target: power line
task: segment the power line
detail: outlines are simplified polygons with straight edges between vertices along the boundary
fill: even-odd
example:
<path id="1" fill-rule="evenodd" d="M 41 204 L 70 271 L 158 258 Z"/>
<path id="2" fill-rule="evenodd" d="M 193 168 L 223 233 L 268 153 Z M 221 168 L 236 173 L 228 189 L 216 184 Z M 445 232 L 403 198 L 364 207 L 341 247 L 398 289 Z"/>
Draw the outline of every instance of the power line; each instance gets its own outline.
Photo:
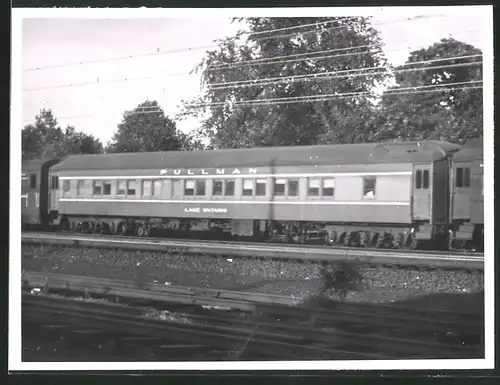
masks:
<path id="1" fill-rule="evenodd" d="M 292 83 L 302 81 L 310 81 L 325 80 L 339 78 L 349 78 L 372 75 L 382 75 L 388 73 L 385 71 L 380 71 L 376 72 L 364 72 L 351 74 L 337 75 L 327 75 L 330 73 L 317 74 L 319 76 L 309 75 L 302 77 L 299 76 L 288 79 L 283 79 L 267 82 L 262 82 L 251 84 L 241 84 L 231 85 L 209 88 L 210 91 L 214 91 L 228 89 L 236 89 L 249 87 L 262 86 L 284 83 Z M 394 70 L 391 73 L 400 73 L 416 71 L 421 71 L 459 67 L 464 67 L 482 64 L 482 60 L 478 62 L 468 63 L 460 63 L 448 65 L 404 69 Z M 366 69 L 373 69 L 382 68 L 384 67 L 372 67 Z M 355 71 L 353 70 L 347 70 L 344 72 Z M 343 72 L 345 71 L 338 71 Z"/>
<path id="2" fill-rule="evenodd" d="M 211 72 L 224 69 L 235 68 L 257 65 L 268 65 L 285 63 L 330 58 L 349 56 L 365 53 L 370 53 L 369 49 L 361 52 L 347 53 L 342 55 L 314 56 L 309 56 L 327 53 L 340 52 L 364 48 L 378 48 L 380 44 L 369 44 L 367 45 L 363 45 L 348 47 L 302 53 L 254 59 L 246 60 L 236 63 L 219 64 L 217 65 L 207 66 L 207 71 Z M 412 49 L 416 49 L 416 47 L 412 48 L 412 45 L 390 50 L 384 52 L 394 52 Z M 474 30 L 461 31 L 454 35 L 481 31 L 481 29 Z M 292 58 L 296 56 L 296 59 L 288 60 L 280 60 L 285 59 Z M 419 48 L 426 47 L 423 45 L 419 46 Z M 271 60 L 278 60 L 275 62 Z"/>
<path id="3" fill-rule="evenodd" d="M 305 103 L 329 101 L 340 99 L 352 98 L 364 96 L 371 94 L 370 92 L 354 92 L 352 93 L 343 93 L 327 95 L 314 95 L 319 97 L 313 100 L 294 100 L 290 101 L 286 100 L 281 101 L 277 100 L 272 102 L 264 103 L 252 103 L 247 105 L 245 101 L 238 103 L 233 103 L 234 107 L 241 106 L 264 106 L 284 104 Z M 443 88 L 441 88 L 430 90 L 415 90 L 416 87 L 409 87 L 389 92 L 387 92 L 387 95 L 407 95 L 424 93 L 441 92 L 472 89 L 479 89 L 483 86 L 452 87 L 446 88 L 443 86 L 449 86 L 450 84 L 442 85 Z M 67 116 L 58 117 L 59 120 L 64 119 L 84 119 L 107 115 L 124 114 L 123 112 L 117 112 L 110 112 L 99 114 L 91 114 Z M 214 105 L 214 103 L 201 104 L 191 108 L 212 107 L 224 107 L 229 103 L 221 102 L 220 104 Z M 160 112 L 159 108 L 158 110 L 153 110 L 141 112 L 139 114 L 148 114 Z M 401 92 L 400 91 L 412 89 L 414 91 Z M 456 84 L 463 84 L 472 83 L 474 82 L 464 82 Z M 427 87 L 442 87 L 439 85 L 435 85 Z M 281 100 L 286 98 L 277 98 Z M 426 87 L 427 86 L 422 86 L 419 88 Z M 129 113 L 128 116 L 133 115 Z"/>
<path id="4" fill-rule="evenodd" d="M 218 45 L 207 45 L 190 47 L 186 47 L 161 51 L 158 48 L 156 52 L 151 52 L 140 54 L 114 57 L 112 58 L 90 60 L 68 63 L 27 68 L 22 72 L 30 72 L 74 66 L 109 62 L 127 60 L 146 57 L 173 54 L 218 48 Z M 423 16 L 421 15 L 413 17 L 400 19 L 392 21 L 376 23 L 370 24 L 373 26 L 390 24 L 417 20 L 421 20 L 422 18 L 445 17 L 452 17 L 455 15 L 433 15 Z M 277 36 L 254 39 L 259 41 L 268 39 L 281 38 L 290 35 L 281 35 Z M 275 30 L 259 31 L 258 34 L 269 33 L 275 31 L 282 30 L 284 29 L 277 29 Z M 333 19 L 327 23 L 337 22 L 341 19 Z M 317 32 L 316 30 L 313 31 L 301 32 L 301 34 Z M 328 22 L 321 22 L 319 23 L 314 23 L 314 25 L 324 24 Z M 345 19 L 353 19 L 359 17 L 348 17 Z M 211 43 L 216 43 L 220 40 L 215 40 Z M 295 26 L 298 28 L 305 26 L 301 26 Z M 247 32 L 242 32 L 245 34 L 250 34 Z M 293 27 L 285 27 L 289 29 Z M 344 28 L 342 27 L 334 27 L 337 28 Z M 257 33 L 253 33 L 254 36 Z"/>
<path id="5" fill-rule="evenodd" d="M 105 84 L 116 83 L 127 81 L 135 81 L 155 79 L 156 78 L 176 75 L 174 74 L 167 74 L 159 76 L 157 75 L 150 76 L 115 79 L 101 81 L 83 82 L 84 83 L 67 84 L 39 87 L 24 89 L 23 91 L 27 92 L 54 89 L 73 87 L 90 86 Z M 321 76 L 330 75 L 347 72 L 360 71 L 372 69 L 385 69 L 385 67 L 369 67 L 367 68 L 363 68 L 340 71 L 333 71 L 314 74 L 290 76 L 287 78 L 292 78 L 299 79 L 305 77 Z M 246 80 L 231 82 L 215 83 L 210 85 L 210 87 L 219 86 L 228 86 L 234 84 L 240 85 L 250 83 L 255 83 L 259 81 L 272 81 L 284 79 L 286 77 L 277 77 L 275 78 L 271 78 Z M 463 56 L 444 58 L 430 60 L 418 62 L 408 63 L 408 65 L 418 64 L 465 58 L 476 56 L 482 56 L 480 55 L 470 55 L 466 56 Z"/>
<path id="6" fill-rule="evenodd" d="M 303 100 L 312 101 L 323 101 L 324 98 L 331 98 L 346 97 L 366 95 L 373 95 L 373 92 L 369 91 L 362 91 L 364 92 L 339 93 L 320 95 L 313 95 L 283 98 L 258 99 L 232 102 L 217 102 L 193 104 L 192 103 L 191 108 L 197 108 L 207 106 L 224 106 L 230 104 L 235 106 L 240 105 L 256 105 L 264 103 L 271 103 L 278 102 L 278 104 L 290 101 L 290 102 Z M 477 81 L 472 81 L 442 84 L 400 88 L 398 88 L 393 91 L 386 91 L 383 95 L 389 95 L 394 92 L 405 91 L 415 91 L 418 89 L 436 88 L 477 83 L 482 83 L 482 79 Z"/>
<path id="7" fill-rule="evenodd" d="M 256 36 L 264 34 L 269 33 L 279 32 L 287 30 L 298 29 L 308 27 L 315 27 L 336 22 L 350 20 L 360 18 L 358 17 L 339 17 L 334 19 L 326 21 L 314 23 L 305 24 L 294 26 L 280 28 L 255 32 L 251 33 L 245 32 L 243 32 L 249 36 Z"/>
<path id="8" fill-rule="evenodd" d="M 242 84 L 262 82 L 271 82 L 276 80 L 295 79 L 305 78 L 318 76 L 331 75 L 342 73 L 347 73 L 356 71 L 360 71 L 382 69 L 387 69 L 383 66 L 378 66 L 376 67 L 370 67 L 354 68 L 349 70 L 331 71 L 323 72 L 319 72 L 315 74 L 294 75 L 286 76 L 280 76 L 272 78 L 260 78 L 249 80 L 239 80 L 231 82 L 226 82 L 214 83 L 210 84 L 210 87 L 224 86 L 228 86 L 234 84 Z M 426 64 L 438 62 L 451 60 L 466 59 L 482 56 L 483 55 L 478 54 L 476 55 L 452 56 L 443 58 L 417 61 L 405 64 L 405 65 Z M 415 67 L 411 69 L 417 70 Z M 391 72 L 395 72 L 395 70 Z"/>
<path id="9" fill-rule="evenodd" d="M 393 24 L 398 23 L 418 20 L 436 17 L 442 17 L 448 15 L 429 15 L 427 16 L 421 15 L 419 16 L 409 17 L 401 19 L 390 21 L 385 22 L 373 23 L 374 26 Z M 303 31 L 297 32 L 281 35 L 276 35 L 268 37 L 259 38 L 251 39 L 254 41 L 263 41 L 273 39 L 278 39 L 290 37 L 300 34 L 302 36 L 311 34 L 318 33 L 318 29 L 314 29 L 310 31 Z M 326 28 L 322 31 L 330 31 L 345 28 L 345 26 L 338 26 L 336 27 Z M 361 17 L 362 16 L 352 18 L 355 19 Z M 338 21 L 335 20 L 331 22 Z"/>

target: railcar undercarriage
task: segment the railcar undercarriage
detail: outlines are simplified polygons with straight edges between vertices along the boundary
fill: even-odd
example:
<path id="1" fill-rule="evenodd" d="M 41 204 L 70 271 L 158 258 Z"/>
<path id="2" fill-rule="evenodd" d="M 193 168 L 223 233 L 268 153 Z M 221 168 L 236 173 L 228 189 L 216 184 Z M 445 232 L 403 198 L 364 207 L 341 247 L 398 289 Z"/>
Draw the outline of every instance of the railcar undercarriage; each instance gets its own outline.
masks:
<path id="1" fill-rule="evenodd" d="M 60 230 L 89 234 L 105 234 L 126 236 L 183 238 L 205 240 L 238 240 L 280 243 L 330 245 L 367 248 L 446 250 L 451 244 L 449 230 L 444 226 L 439 227 L 426 224 L 416 224 L 409 226 L 404 224 L 383 226 L 378 224 L 360 223 L 330 223 L 324 222 L 249 220 L 220 219 L 152 218 L 142 218 L 67 216 L 60 216 Z M 470 242 L 462 245 L 470 247 Z"/>

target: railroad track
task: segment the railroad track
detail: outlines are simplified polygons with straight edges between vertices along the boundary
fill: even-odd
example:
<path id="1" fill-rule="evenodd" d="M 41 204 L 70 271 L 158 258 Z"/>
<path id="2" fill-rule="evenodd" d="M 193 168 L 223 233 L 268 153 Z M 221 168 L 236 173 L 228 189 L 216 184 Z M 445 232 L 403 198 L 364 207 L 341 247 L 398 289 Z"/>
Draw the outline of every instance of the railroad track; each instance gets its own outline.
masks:
<path id="1" fill-rule="evenodd" d="M 365 359 L 388 358 L 384 355 L 342 350 L 327 346 L 324 342 L 315 345 L 302 336 L 263 330 L 254 324 L 248 328 L 243 328 L 232 325 L 225 326 L 196 322 L 185 323 L 161 320 L 146 317 L 140 313 L 147 310 L 112 304 L 78 302 L 70 299 L 24 295 L 22 305 L 23 315 L 28 321 L 64 324 L 79 328 L 90 328 L 109 332 L 152 337 L 156 339 L 162 339 L 167 334 L 171 340 L 184 344 L 208 346 L 213 349 L 234 352 L 240 350 L 239 359 L 246 358 L 254 358 L 260 355 L 263 359 L 267 359 L 271 356 L 278 360 L 287 359 L 298 359 L 305 357 L 337 359 Z M 185 360 L 185 357 L 177 357 L 177 360 Z"/>
<path id="2" fill-rule="evenodd" d="M 262 315 L 254 313 L 245 319 L 240 314 L 227 312 L 207 314 L 180 313 L 166 321 L 145 316 L 149 309 L 106 303 L 96 303 L 58 297 L 29 295 L 24 294 L 22 300 L 23 320 L 47 325 L 52 328 L 65 325 L 79 330 L 80 334 L 110 333 L 121 334 L 119 346 L 132 348 L 147 342 L 149 352 L 161 350 L 165 354 L 164 347 L 179 344 L 192 356 L 180 355 L 178 350 L 171 360 L 192 360 L 193 346 L 197 347 L 198 360 L 217 359 L 213 354 L 223 354 L 218 359 L 288 360 L 296 359 L 369 359 L 414 358 L 477 358 L 481 356 L 481 346 L 466 346 L 462 343 L 446 341 L 435 341 L 428 337 L 389 336 L 373 331 L 345 331 L 341 323 L 352 324 L 348 320 L 338 321 L 338 310 L 333 310 L 327 318 L 330 322 L 327 328 L 318 321 L 318 312 L 302 308 L 288 308 L 294 315 L 287 320 L 275 318 L 282 315 L 283 308 L 267 307 Z M 351 320 L 370 328 L 373 324 L 373 318 L 362 318 L 351 313 Z M 410 330 L 423 319 L 421 317 L 409 326 L 407 320 L 402 319 L 398 322 Z M 305 328 L 304 320 L 310 324 Z M 337 323 L 330 324 L 335 318 Z M 454 323 L 461 323 L 459 318 Z"/>
<path id="3" fill-rule="evenodd" d="M 244 311 L 253 311 L 256 303 L 266 303 L 272 305 L 292 305 L 297 301 L 291 296 L 274 295 L 225 290 L 167 285 L 160 284 L 126 281 L 79 276 L 33 272 L 24 271 L 22 277 L 22 285 L 27 289 L 39 288 L 43 287 L 47 290 L 68 290 L 98 295 L 142 299 L 165 302 L 182 303 L 188 305 L 213 306 Z"/>
<path id="4" fill-rule="evenodd" d="M 309 261 L 355 261 L 373 264 L 383 264 L 403 266 L 426 266 L 452 268 L 484 269 L 484 253 L 458 253 L 446 252 L 440 253 L 432 252 L 392 250 L 388 249 L 381 250 L 357 248 L 310 247 L 301 245 L 294 246 L 273 244 L 261 244 L 250 242 L 225 242 L 163 239 L 164 238 L 146 238 L 71 234 L 63 233 L 22 233 L 22 243 L 44 243 L 90 247 L 115 248 L 158 251 L 165 251 L 171 249 L 188 254 L 201 254 L 222 255 L 257 258 L 270 258 Z"/>
<path id="5" fill-rule="evenodd" d="M 157 308 L 178 309 L 181 304 L 189 309 L 188 313 L 180 315 L 199 325 L 210 325 L 222 328 L 217 331 L 228 334 L 233 327 L 250 333 L 259 324 L 259 336 L 264 339 L 284 334 L 290 337 L 300 336 L 302 342 L 321 348 L 335 346 L 335 351 L 323 352 L 329 357 L 340 358 L 334 355 L 353 350 L 358 354 L 372 354 L 387 357 L 480 357 L 484 344 L 484 320 L 481 313 L 430 309 L 416 309 L 407 306 L 360 304 L 333 302 L 318 306 L 298 303 L 292 297 L 197 288 L 176 287 L 152 284 L 137 289 L 134 282 L 117 281 L 84 277 L 67 276 L 28 272 L 23 278 L 25 290 L 46 285 L 53 291 L 79 292 L 102 297 L 120 297 L 120 302 L 134 305 L 129 307 L 108 304 L 108 309 L 119 309 L 120 314 L 137 315 L 137 300 L 151 304 Z M 91 302 L 81 302 L 76 305 L 81 311 L 92 310 L 96 305 Z M 205 307 L 225 309 L 224 313 L 205 310 L 194 311 Z M 305 356 L 314 358 L 319 351 L 314 351 Z M 176 342 L 188 344 L 194 341 L 183 340 Z M 38 300 L 28 297 L 23 297 L 33 302 Z M 251 343 L 258 343 L 258 338 Z"/>

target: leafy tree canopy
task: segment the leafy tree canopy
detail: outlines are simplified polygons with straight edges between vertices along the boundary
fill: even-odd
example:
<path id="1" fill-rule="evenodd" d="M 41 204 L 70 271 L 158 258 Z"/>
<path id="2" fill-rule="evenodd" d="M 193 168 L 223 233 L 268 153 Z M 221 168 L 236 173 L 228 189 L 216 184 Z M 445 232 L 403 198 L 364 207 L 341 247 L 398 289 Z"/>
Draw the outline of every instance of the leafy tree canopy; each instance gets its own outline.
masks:
<path id="1" fill-rule="evenodd" d="M 380 129 L 374 133 L 372 140 L 392 139 L 409 140 L 440 139 L 456 143 L 463 143 L 468 139 L 481 137 L 483 132 L 483 96 L 481 88 L 464 89 L 461 87 L 481 86 L 482 75 L 482 58 L 480 50 L 470 45 L 447 37 L 425 49 L 413 51 L 404 65 L 396 68 L 396 78 L 397 86 L 389 88 L 382 98 L 379 123 Z M 431 86 L 428 90 L 442 90 L 438 92 L 416 92 L 397 95 L 390 92 L 397 92 L 398 88 L 420 87 Z M 425 66 L 426 70 L 405 71 L 409 69 L 418 69 Z M 457 58 L 446 60 L 450 57 Z"/>
<path id="2" fill-rule="evenodd" d="M 142 103 L 132 111 L 128 111 L 124 113 L 123 118 L 106 150 L 108 152 L 132 152 L 165 151 L 193 150 L 202 148 L 201 144 L 190 136 L 178 130 L 175 122 L 165 115 L 165 113 L 156 101 L 147 101 Z"/>
<path id="3" fill-rule="evenodd" d="M 26 125 L 22 131 L 22 151 L 23 159 L 46 159 L 59 158 L 66 155 L 73 154 L 91 154 L 103 152 L 103 147 L 99 140 L 90 135 L 81 132 L 77 132 L 73 126 L 67 126 L 63 131 L 50 109 L 47 110 L 43 109 L 35 118 L 35 123 Z"/>
<path id="4" fill-rule="evenodd" d="M 258 18 L 236 19 L 247 23 L 250 34 L 240 33 L 236 36 L 222 40 L 216 50 L 209 51 L 196 69 L 201 72 L 205 92 L 196 102 L 186 104 L 186 112 L 203 117 L 202 133 L 210 138 L 215 147 L 245 147 L 279 145 L 302 145 L 333 142 L 340 143 L 362 141 L 366 138 L 367 122 L 374 120 L 370 92 L 378 85 L 384 83 L 389 76 L 379 34 L 370 24 L 368 18 L 361 17 L 309 18 Z M 362 97 L 336 98 L 311 102 L 288 103 L 266 102 L 256 105 L 237 105 L 239 101 L 256 101 L 261 99 L 296 98 L 352 92 L 365 92 Z M 316 78 L 298 79 L 316 73 Z M 266 32 L 265 31 L 288 28 L 284 31 Z M 261 79 L 274 79 L 263 83 Z"/>

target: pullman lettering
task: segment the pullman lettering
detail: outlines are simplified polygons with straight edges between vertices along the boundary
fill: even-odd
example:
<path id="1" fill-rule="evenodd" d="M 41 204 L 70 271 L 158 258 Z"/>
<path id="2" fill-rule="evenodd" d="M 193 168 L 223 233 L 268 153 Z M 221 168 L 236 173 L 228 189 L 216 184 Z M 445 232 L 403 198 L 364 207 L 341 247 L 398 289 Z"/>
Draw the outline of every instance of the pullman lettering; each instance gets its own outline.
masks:
<path id="1" fill-rule="evenodd" d="M 240 169 L 236 168 L 227 169 L 223 168 L 218 168 L 216 169 L 164 169 L 160 170 L 160 175 L 171 175 L 175 176 L 184 175 L 188 176 L 209 175 L 238 175 L 245 174 L 243 175 L 257 174 L 257 169 L 255 168 Z"/>

